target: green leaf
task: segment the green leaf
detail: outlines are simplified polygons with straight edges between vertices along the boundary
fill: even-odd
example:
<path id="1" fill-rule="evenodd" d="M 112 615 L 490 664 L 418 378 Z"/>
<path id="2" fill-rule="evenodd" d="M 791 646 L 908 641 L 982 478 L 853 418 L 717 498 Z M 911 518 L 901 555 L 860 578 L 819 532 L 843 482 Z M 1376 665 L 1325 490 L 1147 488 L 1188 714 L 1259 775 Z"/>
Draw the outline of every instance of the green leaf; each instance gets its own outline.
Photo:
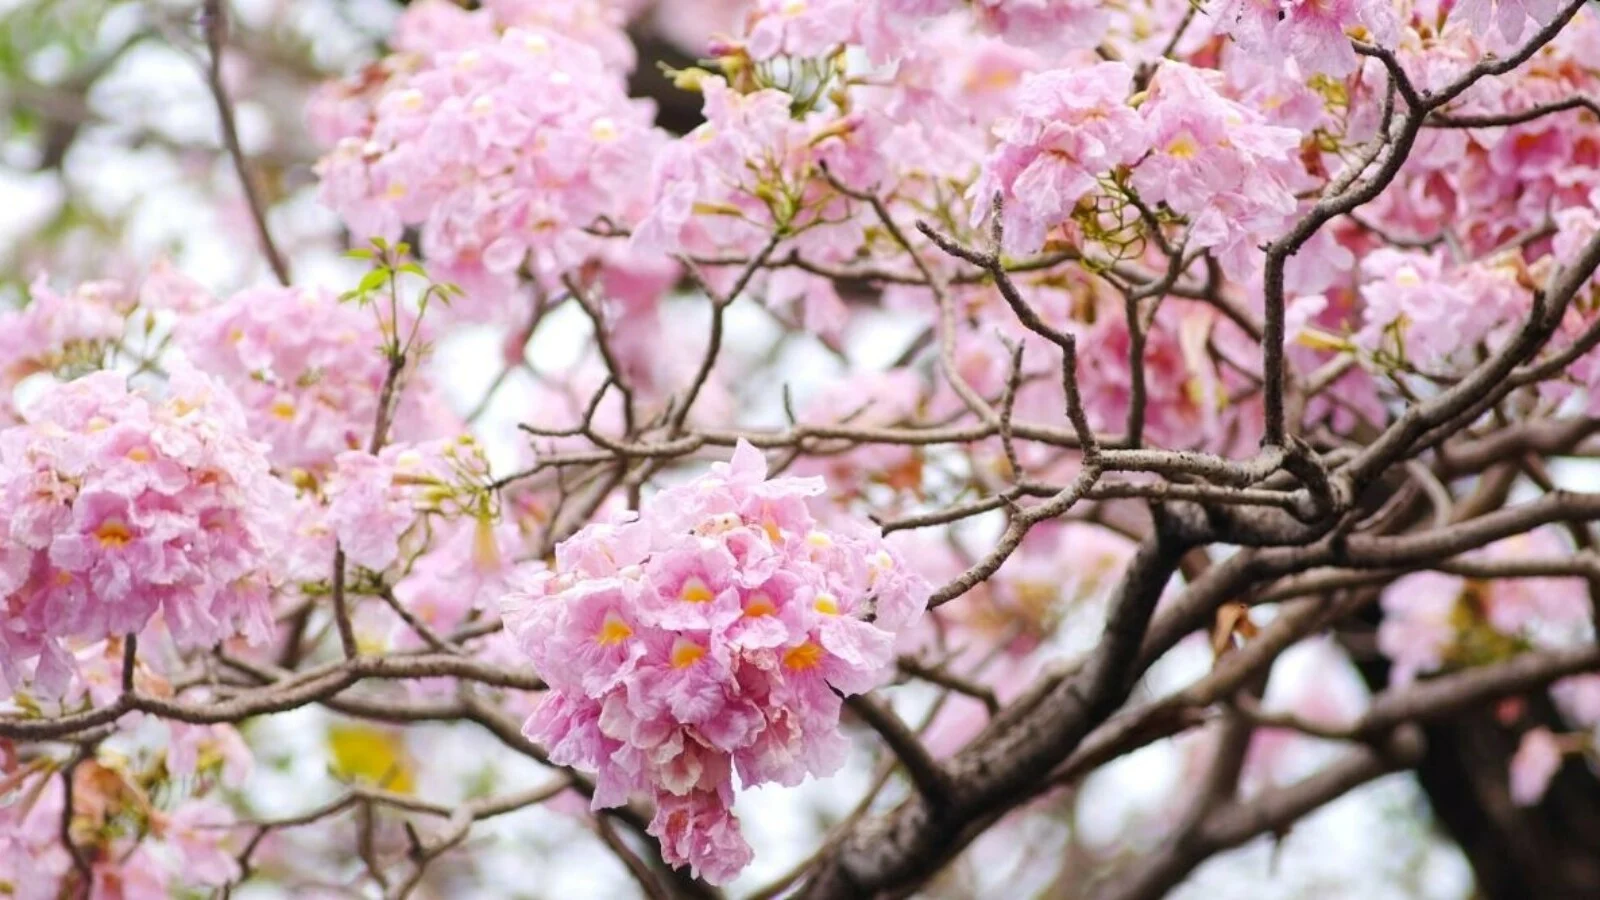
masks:
<path id="1" fill-rule="evenodd" d="M 370 293 L 389 284 L 392 272 L 385 268 L 377 268 L 367 273 L 361 280 L 356 289 L 357 293 Z"/>

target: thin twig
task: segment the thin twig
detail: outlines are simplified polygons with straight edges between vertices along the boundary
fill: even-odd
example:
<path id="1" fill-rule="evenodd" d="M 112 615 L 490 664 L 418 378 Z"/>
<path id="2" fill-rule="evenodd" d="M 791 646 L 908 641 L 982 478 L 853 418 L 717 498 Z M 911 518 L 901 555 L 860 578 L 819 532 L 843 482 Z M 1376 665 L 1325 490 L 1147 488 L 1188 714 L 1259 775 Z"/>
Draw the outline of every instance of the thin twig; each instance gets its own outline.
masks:
<path id="1" fill-rule="evenodd" d="M 209 63 L 206 69 L 207 83 L 217 109 L 224 144 L 232 161 L 248 205 L 262 251 L 279 283 L 287 288 L 292 282 L 288 263 L 274 241 L 267 220 L 266 205 L 249 167 L 238 133 L 233 105 L 223 80 L 222 67 L 229 25 L 225 2 L 221 0 L 205 0 L 203 24 L 209 55 Z"/>

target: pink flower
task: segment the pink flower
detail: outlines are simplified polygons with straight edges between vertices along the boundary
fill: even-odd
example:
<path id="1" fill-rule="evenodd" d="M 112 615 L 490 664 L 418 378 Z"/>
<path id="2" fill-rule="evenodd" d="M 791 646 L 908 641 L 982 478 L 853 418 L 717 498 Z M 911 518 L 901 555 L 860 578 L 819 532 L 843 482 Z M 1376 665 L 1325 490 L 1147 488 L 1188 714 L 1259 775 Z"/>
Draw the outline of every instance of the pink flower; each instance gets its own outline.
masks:
<path id="1" fill-rule="evenodd" d="M 438 530 L 429 549 L 411 565 L 403 578 L 393 586 L 396 598 L 417 617 L 440 633 L 449 633 L 461 625 L 472 612 L 488 610 L 520 579 L 534 576 L 544 565 L 538 562 L 519 562 L 517 556 L 522 553 L 523 540 L 514 522 L 496 522 L 481 516 L 434 524 Z M 419 639 L 408 625 L 396 621 L 404 643 L 413 644 Z"/>
<path id="2" fill-rule="evenodd" d="M 1431 254 L 1383 248 L 1370 253 L 1362 262 L 1365 325 L 1355 336 L 1355 343 L 1379 355 L 1381 361 L 1409 361 L 1431 370 L 1441 366 L 1472 361 L 1475 345 L 1519 323 L 1532 303 L 1530 292 L 1518 284 L 1516 271 L 1509 267 L 1496 267 L 1479 263 L 1446 270 L 1442 253 Z"/>
<path id="3" fill-rule="evenodd" d="M 38 656 L 43 670 L 61 639 L 94 639 L 140 631 L 158 610 L 181 645 L 205 645 L 241 633 L 255 642 L 267 638 L 271 624 L 268 603 L 289 489 L 270 475 L 263 446 L 245 436 L 243 411 L 225 387 L 176 359 L 164 400 L 128 390 L 123 376 L 103 371 L 54 388 L 25 412 L 25 423 L 0 432 L 0 517 L 7 521 L 9 550 L 0 557 L 0 585 L 6 586 L 6 626 L 0 634 L 0 676 L 14 681 L 21 660 Z"/>
<path id="4" fill-rule="evenodd" d="M 1010 41 L 1025 46 L 1039 46 L 1060 50 L 1094 47 L 1105 34 L 1110 21 L 1103 3 L 1092 0 L 977 0 L 973 8 L 979 23 Z"/>
<path id="5" fill-rule="evenodd" d="M 715 793 L 695 792 L 683 797 L 668 796 L 660 802 L 648 831 L 660 840 L 663 858 L 672 865 L 689 865 L 693 874 L 715 885 L 731 879 L 753 859 L 753 853 L 741 835 L 737 818 Z"/>
<path id="6" fill-rule="evenodd" d="M 830 775 L 844 760 L 844 739 L 839 733 L 840 695 L 858 694 L 882 684 L 891 668 L 895 631 L 912 625 L 926 601 L 928 589 L 871 531 L 849 527 L 824 528 L 812 517 L 805 500 L 824 490 L 819 478 L 768 478 L 762 453 L 742 441 L 730 459 L 694 480 L 665 489 L 647 502 L 636 518 L 588 526 L 558 547 L 556 571 L 537 574 L 504 601 L 505 625 L 552 690 L 526 724 L 526 733 L 550 747 L 551 759 L 597 771 L 596 808 L 621 804 L 635 791 L 654 794 L 659 812 L 652 826 L 670 863 L 688 863 L 710 881 L 726 881 L 749 861 L 749 853 L 730 810 L 735 771 L 746 786 L 772 782 L 794 785 L 808 775 Z"/>
<path id="7" fill-rule="evenodd" d="M 1165 444 L 1194 446 L 1218 435 L 1221 429 L 1221 412 L 1225 406 L 1226 389 L 1206 348 L 1217 318 L 1211 310 L 1198 305 L 1169 300 L 1158 313 L 1155 326 L 1147 335 L 1144 356 L 1146 387 L 1146 428 L 1152 438 Z M 1120 429 L 1125 422 L 1131 398 L 1132 373 L 1128 369 L 1130 337 L 1125 316 L 1113 308 L 1104 308 L 1086 336 L 1095 351 L 1081 359 L 1079 376 L 1086 412 L 1099 428 Z"/>
<path id="8" fill-rule="evenodd" d="M 1104 36 L 1111 21 L 1104 4 L 1086 0 L 974 0 L 970 4 L 972 17 L 979 26 L 1019 45 L 1046 47 L 1057 50 L 1066 50 L 1093 47 Z M 903 19 L 941 16 L 958 8 L 961 4 L 953 0 L 876 0 L 876 4 L 895 28 L 904 29 Z"/>
<path id="9" fill-rule="evenodd" d="M 123 858 L 98 863 L 94 868 L 91 896 L 99 900 L 169 900 L 173 893 L 170 872 L 142 842 Z"/>
<path id="10" fill-rule="evenodd" d="M 1356 68 L 1358 60 L 1346 31 L 1357 26 L 1365 28 L 1367 41 L 1390 47 L 1399 37 L 1399 21 L 1392 0 L 1222 0 L 1211 4 L 1212 14 L 1224 33 L 1231 34 L 1245 51 L 1275 59 L 1289 56 L 1310 72 L 1344 77 Z"/>
<path id="11" fill-rule="evenodd" d="M 218 800 L 206 799 L 184 803 L 165 819 L 165 836 L 178 850 L 182 860 L 183 879 L 186 883 L 219 887 L 239 877 L 240 871 L 236 855 L 224 845 L 228 832 L 225 826 L 233 824 L 235 819 L 232 810 Z"/>
<path id="12" fill-rule="evenodd" d="M 277 466 L 321 472 L 329 468 L 338 454 L 366 445 L 375 424 L 378 397 L 389 366 L 378 350 L 384 339 L 375 316 L 320 289 L 257 288 L 244 291 L 179 320 L 174 330 L 177 343 L 196 365 L 225 382 L 244 404 L 251 433 L 268 443 Z M 392 436 L 405 440 L 452 429 L 453 423 L 430 384 L 410 371 L 394 417 Z"/>
<path id="13" fill-rule="evenodd" d="M 1561 7 L 1560 0 L 1461 0 L 1451 12 L 1466 20 L 1475 32 L 1482 34 L 1487 32 L 1491 26 L 1496 27 L 1505 41 L 1514 42 L 1521 38 L 1531 19 L 1535 27 L 1543 26 L 1555 18 Z"/>
<path id="14" fill-rule="evenodd" d="M 479 447 L 467 436 L 454 440 L 440 440 L 418 445 L 394 444 L 375 454 L 354 450 L 339 455 L 328 489 L 330 501 L 326 518 L 351 563 L 381 571 L 400 558 L 400 539 L 424 515 L 438 513 L 457 518 L 478 511 L 482 485 L 487 481 L 488 465 Z"/>
<path id="15" fill-rule="evenodd" d="M 1600 675 L 1584 674 L 1563 679 L 1551 685 L 1551 694 L 1570 721 L 1584 728 L 1593 728 L 1600 720 Z"/>
<path id="16" fill-rule="evenodd" d="M 1190 219 L 1190 246 L 1213 248 L 1227 271 L 1246 274 L 1254 268 L 1258 244 L 1275 237 L 1297 209 L 1291 187 L 1305 176 L 1297 157 L 1301 135 L 1297 130 L 1266 124 L 1262 114 L 1220 95 L 1214 73 L 1167 61 L 1156 72 L 1149 99 L 1140 108 L 1154 150 L 1134 168 L 1132 183 L 1147 202 L 1160 202 Z"/>
<path id="17" fill-rule="evenodd" d="M 396 238 L 406 225 L 420 228 L 422 245 L 439 275 L 473 287 L 456 311 L 481 319 L 503 312 L 523 268 L 557 291 L 560 278 L 605 255 L 605 239 L 587 232 L 601 219 L 629 227 L 644 213 L 639 185 L 662 138 L 651 122 L 651 105 L 629 99 L 618 63 L 632 54 L 614 11 L 599 0 L 553 4 L 503 1 L 480 13 L 443 12 L 438 4 L 416 5 L 417 31 L 402 30 L 415 55 L 395 57 L 328 94 L 320 118 L 333 149 L 318 165 L 323 198 L 358 234 Z M 360 102 L 368 115 L 352 115 L 347 106 Z M 436 41 L 428 22 L 446 22 Z"/>
<path id="18" fill-rule="evenodd" d="M 1443 665 L 1446 651 L 1455 642 L 1456 628 L 1452 618 L 1461 590 L 1461 580 L 1453 576 L 1430 572 L 1422 572 L 1399 579 L 1380 598 L 1385 615 L 1378 631 L 1378 648 L 1394 662 L 1390 681 L 1395 684 L 1409 684 L 1419 675 L 1435 671 Z"/>
<path id="19" fill-rule="evenodd" d="M 1560 743 L 1555 735 L 1545 727 L 1534 727 L 1523 734 L 1519 746 L 1510 763 L 1510 792 L 1513 803 L 1519 806 L 1536 806 L 1545 793 L 1551 780 L 1560 769 L 1564 754 Z"/>
<path id="20" fill-rule="evenodd" d="M 186 315 L 195 313 L 211 304 L 212 298 L 204 287 L 175 268 L 169 259 L 161 258 L 152 263 L 144 281 L 140 286 L 139 303 L 148 310 L 166 309 Z"/>
<path id="21" fill-rule="evenodd" d="M 69 378 L 88 370 L 99 369 L 111 343 L 122 337 L 127 317 L 134 307 L 134 300 L 120 283 L 105 281 L 83 283 L 65 295 L 51 289 L 45 276 L 40 275 L 28 286 L 32 301 L 21 310 L 0 311 L 0 425 L 14 418 L 10 411 L 12 390 L 22 379 L 39 372 L 55 372 Z"/>
<path id="22" fill-rule="evenodd" d="M 752 24 L 745 39 L 746 47 L 751 57 L 758 61 L 781 55 L 804 57 L 825 55 L 836 47 L 853 41 L 856 35 L 856 19 L 866 6 L 853 0 L 758 0 L 749 14 Z"/>
<path id="23" fill-rule="evenodd" d="M 1016 116 L 997 130 L 1001 142 L 986 162 L 983 173 L 972 189 L 974 218 L 980 221 L 989 215 L 989 198 L 998 191 L 1006 198 L 1007 239 L 1016 252 L 1033 252 L 1042 244 L 1046 230 L 1070 218 L 1079 200 L 1098 189 L 1098 179 L 1115 167 L 1134 163 L 1148 148 L 1146 128 L 1138 113 L 1127 104 L 1134 71 L 1122 62 L 1108 62 L 1081 69 L 1053 71 L 1027 76 L 1016 96 Z"/>
<path id="24" fill-rule="evenodd" d="M 1576 261 L 1584 245 L 1600 232 L 1600 216 L 1595 210 L 1595 201 L 1600 195 L 1599 191 L 1590 194 L 1590 201 L 1594 206 L 1575 206 L 1557 211 L 1553 216 L 1557 229 L 1552 246 L 1552 254 L 1561 265 L 1570 265 Z"/>
<path id="25" fill-rule="evenodd" d="M 24 778 L 16 786 L 16 800 L 0 805 L 0 880 L 16 888 L 18 900 L 57 900 L 61 892 L 61 881 L 73 867 L 71 857 L 58 838 L 63 806 L 62 780 L 47 771 Z M 15 770 L 5 769 L 0 774 L 10 776 Z"/>
<path id="26" fill-rule="evenodd" d="M 229 725 L 192 725 L 175 721 L 167 723 L 170 734 L 167 750 L 167 768 L 176 777 L 191 777 L 198 774 L 198 764 L 202 751 L 214 754 L 213 758 L 220 758 L 223 783 L 233 787 L 241 786 L 253 768 L 254 762 L 250 749 L 236 728 Z"/>

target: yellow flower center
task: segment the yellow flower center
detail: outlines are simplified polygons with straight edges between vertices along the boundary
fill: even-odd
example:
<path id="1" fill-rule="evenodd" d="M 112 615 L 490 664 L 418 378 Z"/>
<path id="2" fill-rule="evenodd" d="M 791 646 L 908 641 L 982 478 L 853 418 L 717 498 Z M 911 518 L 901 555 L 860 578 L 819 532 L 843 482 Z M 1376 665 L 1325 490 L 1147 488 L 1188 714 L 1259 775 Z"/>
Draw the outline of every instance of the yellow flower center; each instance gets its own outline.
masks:
<path id="1" fill-rule="evenodd" d="M 682 669 L 691 666 L 703 657 L 706 653 L 706 649 L 700 645 L 683 638 L 678 638 L 672 648 L 670 655 L 670 661 L 673 668 Z"/>
<path id="2" fill-rule="evenodd" d="M 1168 154 L 1175 158 L 1188 160 L 1196 156 L 1199 150 L 1199 146 L 1192 136 L 1186 132 L 1176 137 L 1168 144 L 1166 149 Z"/>
<path id="3" fill-rule="evenodd" d="M 775 604 L 769 596 L 763 593 L 759 593 L 752 596 L 749 601 L 749 605 L 744 609 L 744 617 L 762 617 L 776 614 L 777 610 Z"/>
<path id="4" fill-rule="evenodd" d="M 103 547 L 110 548 L 120 548 L 131 542 L 133 538 L 133 532 L 127 524 L 119 519 L 113 518 L 107 518 L 95 531 L 95 536 Z"/>
<path id="5" fill-rule="evenodd" d="M 704 581 L 697 577 L 690 577 L 683 585 L 680 592 L 680 597 L 683 601 L 691 603 L 705 603 L 714 599 L 715 595 L 709 588 Z"/>
<path id="6" fill-rule="evenodd" d="M 827 615 L 839 615 L 839 610 L 837 598 L 828 593 L 818 594 L 814 602 L 814 609 L 818 612 Z"/>
<path id="7" fill-rule="evenodd" d="M 633 635 L 633 629 L 613 611 L 607 614 L 595 639 L 600 646 L 616 646 L 626 640 Z"/>
<path id="8" fill-rule="evenodd" d="M 788 668 L 796 670 L 808 670 L 814 668 L 820 664 L 824 654 L 823 648 L 814 642 L 809 641 L 786 651 L 783 657 L 783 664 Z"/>

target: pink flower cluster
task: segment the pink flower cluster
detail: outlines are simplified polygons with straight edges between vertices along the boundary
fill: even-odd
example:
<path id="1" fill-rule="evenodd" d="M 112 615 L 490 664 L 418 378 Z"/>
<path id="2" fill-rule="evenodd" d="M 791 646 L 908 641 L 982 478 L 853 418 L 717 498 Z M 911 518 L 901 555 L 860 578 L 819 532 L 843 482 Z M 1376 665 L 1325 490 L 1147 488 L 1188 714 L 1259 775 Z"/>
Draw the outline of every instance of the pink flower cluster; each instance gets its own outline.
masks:
<path id="1" fill-rule="evenodd" d="M 533 26 L 469 29 L 461 38 L 410 57 L 386 61 L 393 73 L 363 76 L 325 90 L 312 109 L 315 130 L 335 147 L 318 165 L 323 199 L 359 234 L 397 238 L 403 226 L 419 226 L 432 267 L 444 277 L 502 296 L 514 288 L 523 265 L 549 283 L 599 253 L 602 239 L 585 232 L 603 217 L 626 226 L 642 214 L 640 184 L 648 178 L 650 160 L 663 139 L 652 123 L 652 104 L 628 98 L 623 78 L 598 49 L 565 33 Z"/>
<path id="2" fill-rule="evenodd" d="M 327 521 L 351 562 L 375 570 L 385 569 L 400 557 L 402 537 L 426 513 L 457 515 L 477 512 L 475 505 L 482 502 L 481 485 L 488 480 L 488 463 L 479 446 L 468 436 L 452 440 L 444 439 L 417 445 L 393 444 L 374 454 L 363 451 L 350 451 L 339 455 L 328 489 Z"/>
<path id="3" fill-rule="evenodd" d="M 173 331 L 178 345 L 196 365 L 225 382 L 243 404 L 250 433 L 269 444 L 272 463 L 282 468 L 301 468 L 319 472 L 330 467 L 336 455 L 366 444 L 375 422 L 379 393 L 387 373 L 387 363 L 378 349 L 385 338 L 373 313 L 341 302 L 326 290 L 265 287 L 247 290 L 179 320 Z M 440 429 L 447 417 L 441 400 L 414 378 L 408 378 L 396 415 L 394 434 L 404 439 Z"/>
<path id="4" fill-rule="evenodd" d="M 1212 248 L 1229 271 L 1248 272 L 1255 247 L 1285 223 L 1297 208 L 1292 188 L 1307 177 L 1297 157 L 1301 135 L 1297 129 L 1269 125 L 1260 113 L 1221 94 L 1215 73 L 1168 61 L 1159 68 L 1148 96 L 1135 111 L 1129 104 L 1134 72 L 1126 64 L 1114 62 L 1030 75 L 1017 94 L 1014 118 L 997 129 L 1001 143 L 988 159 L 973 189 L 976 220 L 988 214 L 987 198 L 999 190 L 1007 199 L 1008 247 L 1017 253 L 1037 250 L 1049 230 L 1070 220 L 1083 197 L 1104 192 L 1099 181 L 1120 167 L 1132 167 L 1131 183 L 1147 203 L 1161 203 L 1190 220 L 1189 245 Z"/>
<path id="5" fill-rule="evenodd" d="M 145 745 L 126 731 L 116 736 L 114 747 L 101 750 L 109 765 L 94 758 L 75 768 L 71 828 L 80 844 L 76 849 L 89 864 L 92 883 L 85 886 L 61 837 L 65 806 L 64 778 L 52 765 L 18 765 L 0 748 L 0 781 L 7 801 L 0 804 L 0 881 L 6 897 L 18 900 L 55 900 L 67 896 L 107 900 L 161 900 L 190 893 L 195 888 L 220 888 L 239 877 L 236 817 L 220 796 L 219 785 L 240 789 L 253 761 L 238 732 L 229 726 L 173 725 L 166 745 Z M 130 771 L 129 758 L 161 754 L 160 780 L 152 783 Z M 201 751 L 212 755 L 202 764 L 196 758 Z"/>
<path id="6" fill-rule="evenodd" d="M 848 0 L 756 0 L 747 14 L 750 24 L 745 39 L 745 48 L 753 59 L 764 60 L 778 56 L 815 57 L 825 56 L 841 45 L 858 42 L 863 18 L 873 16 L 872 4 Z"/>
<path id="7" fill-rule="evenodd" d="M 638 0 L 565 0 L 556 4 L 542 0 L 485 0 L 471 9 L 452 0 L 422 0 L 411 4 L 396 23 L 392 44 L 399 51 L 424 53 L 448 49 L 459 50 L 493 39 L 497 33 L 509 28 L 539 29 L 573 38 L 597 49 L 608 68 L 626 70 L 634 68 L 636 53 L 625 31 L 627 14 L 640 5 Z"/>
<path id="8" fill-rule="evenodd" d="M 1019 45 L 1064 49 L 1093 47 L 1104 35 L 1110 22 L 1106 4 L 1088 0 L 953 0 L 878 0 L 878 4 L 887 12 L 900 17 L 941 15 L 967 7 L 976 25 Z"/>
<path id="9" fill-rule="evenodd" d="M 1515 269 L 1507 266 L 1497 267 L 1481 263 L 1451 268 L 1445 266 L 1443 252 L 1427 253 L 1382 248 L 1367 255 L 1362 261 L 1364 312 L 1364 326 L 1354 337 L 1356 344 L 1388 362 L 1407 362 L 1435 372 L 1449 363 L 1462 364 L 1474 361 L 1477 344 L 1518 321 L 1532 306 L 1528 290 L 1518 283 Z"/>
<path id="10" fill-rule="evenodd" d="M 1238 276 L 1253 270 L 1258 246 L 1284 229 L 1298 206 L 1293 192 L 1307 177 L 1298 155 L 1302 135 L 1297 129 L 1268 124 L 1262 113 L 1221 95 L 1218 73 L 1172 62 L 1162 64 L 1153 80 L 1149 99 L 1139 108 L 1149 130 L 1152 152 L 1135 167 L 1131 182 L 1148 203 L 1162 203 L 1190 220 L 1189 248 L 1212 248 L 1225 270 Z"/>
<path id="11" fill-rule="evenodd" d="M 44 690 L 62 687 L 71 664 L 60 644 L 65 639 L 93 640 L 140 631 L 159 610 L 173 636 L 184 645 L 206 645 L 241 632 L 253 640 L 265 640 L 270 630 L 269 574 L 279 530 L 278 511 L 288 505 L 288 488 L 270 475 L 264 447 L 247 436 L 244 412 L 226 388 L 179 360 L 173 367 L 164 399 L 129 390 L 122 375 L 102 371 L 55 387 L 26 410 L 25 423 L 0 432 L 0 519 L 6 526 L 0 549 L 0 596 L 5 597 L 0 629 L 0 679 L 15 683 L 21 662 L 40 656 L 36 680 Z"/>
<path id="12" fill-rule="evenodd" d="M 752 857 L 732 812 L 734 774 L 743 785 L 797 784 L 808 775 L 829 775 L 841 766 L 848 744 L 838 728 L 842 699 L 884 683 L 892 659 L 894 634 L 919 618 L 928 589 L 873 532 L 821 528 L 805 502 L 825 489 L 821 478 L 767 478 L 760 451 L 742 442 L 729 463 L 653 497 L 638 516 L 589 526 L 558 547 L 555 567 L 506 600 L 506 623 L 551 689 L 525 730 L 547 745 L 553 761 L 597 770 L 596 809 L 623 804 L 634 791 L 653 794 L 658 809 L 649 831 L 661 839 L 665 858 L 719 884 L 735 875 Z"/>
<path id="13" fill-rule="evenodd" d="M 1378 648 L 1394 662 L 1390 681 L 1401 685 L 1449 666 L 1482 663 L 1486 649 L 1517 650 L 1527 645 L 1552 647 L 1571 646 L 1588 640 L 1588 607 L 1586 591 L 1578 578 L 1534 578 L 1475 581 L 1436 572 L 1421 572 L 1400 578 L 1384 592 L 1381 600 L 1385 615 L 1378 632 Z M 1568 543 L 1555 533 L 1543 529 L 1493 543 L 1475 554 L 1486 560 L 1496 560 L 1558 557 L 1572 552 Z"/>
<path id="14" fill-rule="evenodd" d="M 1492 25 L 1506 41 L 1516 41 L 1522 38 L 1531 22 L 1535 26 L 1543 26 L 1554 19 L 1562 6 L 1559 0 L 1462 0 L 1454 7 L 1453 14 L 1465 20 L 1478 33 L 1487 33 Z"/>
<path id="15" fill-rule="evenodd" d="M 1210 4 L 1211 12 L 1223 32 L 1231 35 L 1246 52 L 1272 59 L 1292 58 L 1308 71 L 1340 76 L 1347 75 L 1357 67 L 1358 59 L 1346 32 L 1357 31 L 1368 42 L 1391 47 L 1398 37 L 1400 23 L 1393 0 L 1223 0 Z"/>
<path id="16" fill-rule="evenodd" d="M 1048 71 L 1026 77 L 1015 96 L 1015 116 L 996 130 L 1001 141 L 984 165 L 982 174 L 974 186 L 974 216 L 980 220 L 989 214 L 988 200 L 998 191 L 1004 196 L 1008 244 L 1022 252 L 1033 252 L 1042 244 L 1048 229 L 1071 217 L 1078 201 L 1099 188 L 1099 179 L 1117 167 L 1135 163 L 1150 149 L 1144 121 L 1127 102 L 1132 89 L 1134 71 L 1124 62 L 1107 62 L 1084 68 Z"/>
<path id="17" fill-rule="evenodd" d="M 720 77 L 706 76 L 699 81 L 706 122 L 684 137 L 666 146 L 657 157 L 652 179 L 652 207 L 635 232 L 634 246 L 651 252 L 719 254 L 756 251 L 778 225 L 799 233 L 795 244 L 815 258 L 845 258 L 860 245 L 861 227 L 840 214 L 844 201 L 819 177 L 818 163 L 826 163 L 836 177 L 854 185 L 869 185 L 878 179 L 881 162 L 863 130 L 867 123 L 859 116 L 816 113 L 799 120 L 791 115 L 792 95 L 770 87 L 742 94 Z"/>
<path id="18" fill-rule="evenodd" d="M 94 366 L 109 344 L 122 337 L 127 317 L 136 300 L 118 281 L 85 282 L 66 295 L 55 291 L 41 274 L 29 287 L 31 302 L 21 310 L 0 312 L 0 423 L 15 420 L 10 392 L 22 379 L 39 372 L 70 371 L 79 365 Z"/>

